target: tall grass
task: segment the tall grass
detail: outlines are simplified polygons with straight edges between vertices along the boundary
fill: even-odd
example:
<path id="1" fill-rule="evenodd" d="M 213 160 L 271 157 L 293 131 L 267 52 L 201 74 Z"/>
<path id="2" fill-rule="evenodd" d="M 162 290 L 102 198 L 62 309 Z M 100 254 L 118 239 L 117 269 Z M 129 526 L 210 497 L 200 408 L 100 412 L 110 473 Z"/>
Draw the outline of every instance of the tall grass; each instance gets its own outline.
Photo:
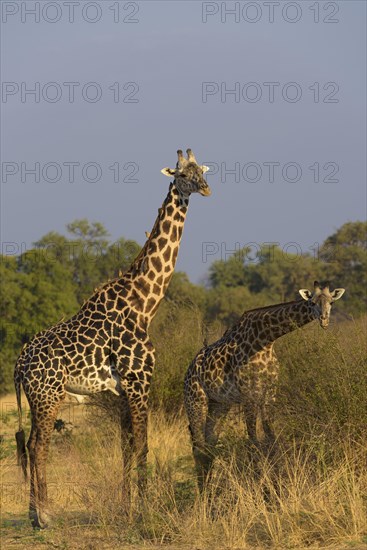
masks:
<path id="1" fill-rule="evenodd" d="M 132 513 L 127 517 L 122 506 L 124 496 L 120 491 L 122 474 L 118 432 L 111 427 L 107 433 L 99 429 L 92 430 L 87 437 L 78 437 L 73 452 L 73 500 L 88 513 L 88 521 L 97 526 L 106 537 L 118 537 L 122 544 L 169 544 L 191 548 L 303 548 L 314 545 L 320 547 L 350 542 L 359 543 L 367 536 L 367 489 L 366 448 L 350 445 L 348 440 L 340 444 L 336 452 L 328 457 L 328 468 L 324 467 L 326 460 L 321 451 L 316 462 L 312 447 L 300 448 L 298 441 L 285 447 L 281 444 L 272 462 L 263 457 L 254 462 L 246 454 L 246 447 L 239 434 L 231 437 L 231 453 L 224 437 L 222 449 L 214 464 L 213 481 L 206 494 L 200 497 L 197 491 L 185 417 L 170 417 L 160 411 L 151 415 L 149 437 L 150 444 L 148 492 L 143 502 L 139 503 L 135 490 Z M 63 516 L 70 503 L 59 497 L 59 515 Z M 58 454 L 64 452 L 59 445 Z"/>
<path id="2" fill-rule="evenodd" d="M 348 541 L 360 541 L 367 536 L 367 433 L 367 390 L 365 338 L 366 318 L 359 321 L 335 325 L 325 332 L 314 324 L 287 336 L 278 342 L 277 351 L 281 364 L 278 399 L 274 412 L 274 417 L 278 439 L 278 448 L 271 462 L 262 457 L 254 461 L 248 451 L 239 415 L 233 415 L 222 436 L 214 467 L 213 482 L 207 495 L 198 498 L 186 418 L 165 413 L 160 407 L 151 416 L 149 439 L 150 482 L 145 504 L 141 509 L 138 522 L 131 518 L 128 531 L 135 541 L 170 542 L 200 548 L 252 548 L 257 547 L 300 548 L 311 545 L 326 546 Z M 201 338 L 198 329 L 198 318 L 181 311 L 176 317 L 177 325 L 165 328 L 173 335 L 160 349 L 159 380 L 154 403 L 159 402 L 160 390 L 164 406 L 167 394 L 173 396 L 179 411 L 183 392 L 175 386 L 183 378 L 182 366 L 174 362 L 184 349 L 188 363 L 192 344 Z M 96 511 L 105 523 L 109 520 L 103 514 L 108 507 Z M 109 487 L 105 496 L 116 492 L 117 488 Z M 99 486 L 106 486 L 106 479 L 101 479 Z"/>
<path id="3" fill-rule="evenodd" d="M 336 324 L 326 331 L 321 331 L 318 325 L 313 324 L 295 333 L 288 335 L 277 344 L 277 350 L 281 365 L 276 413 L 277 428 L 285 435 L 304 440 L 310 440 L 310 433 L 315 438 L 334 447 L 338 440 L 353 439 L 357 441 L 365 438 L 367 421 L 367 317 L 355 322 L 347 322 Z"/>
<path id="4" fill-rule="evenodd" d="M 229 417 L 220 440 L 214 465 L 212 482 L 205 495 L 198 495 L 187 422 L 181 407 L 183 367 L 173 360 L 184 350 L 187 363 L 192 350 L 201 338 L 196 316 L 178 311 L 176 340 L 173 326 L 164 329 L 173 336 L 161 349 L 157 372 L 168 368 L 156 378 L 155 395 L 149 422 L 149 474 L 147 495 L 140 503 L 134 486 L 131 512 L 126 515 L 125 496 L 121 491 L 122 465 L 118 425 L 109 401 L 103 404 L 108 415 L 93 407 L 78 418 L 73 433 L 54 434 L 48 469 L 51 498 L 54 502 L 55 526 L 50 539 L 53 544 L 68 548 L 72 539 L 78 548 L 94 547 L 85 543 L 86 528 L 90 534 L 88 541 L 96 537 L 98 548 L 160 545 L 200 549 L 228 549 L 332 547 L 339 548 L 347 546 L 361 548 L 367 543 L 367 391 L 365 339 L 366 319 L 334 326 L 326 332 L 313 325 L 286 337 L 276 345 L 281 365 L 278 400 L 273 414 L 278 439 L 276 450 L 271 460 L 261 456 L 254 457 L 247 445 L 241 411 L 235 410 Z M 21 502 L 19 498 L 8 512 L 19 513 Z"/>
<path id="5" fill-rule="evenodd" d="M 156 366 L 152 382 L 150 397 L 151 406 L 157 408 L 164 408 L 169 411 L 176 411 L 183 403 L 183 382 L 186 370 L 196 354 L 203 345 L 206 335 L 201 312 L 197 307 L 187 305 L 164 303 L 158 312 L 153 324 L 151 334 L 153 342 L 156 348 Z"/>

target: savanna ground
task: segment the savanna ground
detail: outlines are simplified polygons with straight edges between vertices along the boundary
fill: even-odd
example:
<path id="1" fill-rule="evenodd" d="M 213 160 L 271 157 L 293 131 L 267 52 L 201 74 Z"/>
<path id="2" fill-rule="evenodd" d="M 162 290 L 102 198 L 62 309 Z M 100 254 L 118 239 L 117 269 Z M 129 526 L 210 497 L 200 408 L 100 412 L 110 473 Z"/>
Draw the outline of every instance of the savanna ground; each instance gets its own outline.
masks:
<path id="1" fill-rule="evenodd" d="M 314 324 L 284 338 L 277 347 L 282 366 L 277 404 L 274 414 L 279 446 L 271 462 L 264 457 L 255 460 L 246 443 L 246 432 L 240 409 L 236 407 L 228 418 L 218 448 L 211 489 L 202 498 L 198 496 L 187 423 L 179 398 L 170 411 L 158 407 L 151 412 L 149 431 L 149 485 L 145 501 L 139 504 L 136 494 L 130 519 L 122 513 L 120 485 L 122 479 L 119 434 L 113 416 L 92 405 L 65 404 L 60 416 L 66 427 L 59 433 L 55 430 L 49 457 L 48 479 L 54 519 L 53 527 L 44 531 L 33 531 L 27 518 L 28 490 L 16 465 L 14 432 L 18 429 L 14 395 L 1 399 L 1 547 L 5 549 L 42 548 L 79 549 L 134 549 L 143 548 L 175 550 L 182 549 L 282 549 L 329 548 L 341 550 L 367 548 L 367 418 L 366 319 L 335 324 L 325 332 Z M 29 415 L 23 395 L 24 419 L 29 434 Z M 184 368 L 176 375 L 177 381 L 183 378 Z M 156 384 L 160 382 L 158 362 Z"/>

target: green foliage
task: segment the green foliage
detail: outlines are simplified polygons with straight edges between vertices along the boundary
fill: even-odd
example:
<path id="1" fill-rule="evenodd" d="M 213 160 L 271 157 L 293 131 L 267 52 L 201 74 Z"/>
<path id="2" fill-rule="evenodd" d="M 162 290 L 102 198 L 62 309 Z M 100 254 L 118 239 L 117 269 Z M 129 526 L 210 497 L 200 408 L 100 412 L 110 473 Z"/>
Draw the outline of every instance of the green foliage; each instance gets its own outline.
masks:
<path id="1" fill-rule="evenodd" d="M 248 284 L 249 280 L 249 274 L 244 264 L 243 258 L 246 253 L 247 249 L 243 249 L 236 254 L 229 257 L 229 259 L 225 261 L 221 260 L 213 262 L 209 269 L 209 281 L 211 286 L 215 288 L 220 287 L 229 287 L 244 286 Z"/>
<path id="2" fill-rule="evenodd" d="M 366 372 L 367 352 L 365 341 L 367 317 L 365 317 L 356 322 L 348 321 L 332 326 L 328 331 L 323 331 L 316 325 L 312 325 L 288 335 L 276 344 L 277 353 L 281 363 L 277 409 L 278 425 L 284 436 L 303 440 L 311 433 L 330 443 L 345 439 L 347 433 L 355 440 L 359 440 L 365 436 L 365 427 L 367 423 L 367 376 Z"/>
<path id="3" fill-rule="evenodd" d="M 326 276 L 331 279 L 335 286 L 341 287 L 345 287 L 347 290 L 343 299 L 348 312 L 358 315 L 366 311 L 367 301 L 367 222 L 350 222 L 345 224 L 332 235 L 326 239 L 320 250 L 320 259 L 324 263 Z"/>
<path id="4" fill-rule="evenodd" d="M 298 254 L 296 248 L 291 248 L 287 251 L 267 245 L 261 246 L 256 255 L 247 249 L 242 249 L 228 259 L 214 262 L 209 269 L 209 286 L 224 296 L 227 289 L 243 289 L 244 309 L 252 308 L 255 300 L 257 306 L 295 299 L 299 288 L 311 288 L 314 280 L 330 280 L 333 287 L 346 287 L 346 293 L 339 305 L 338 309 L 350 315 L 360 315 L 366 311 L 367 299 L 367 222 L 347 222 L 332 235 L 326 239 L 319 250 L 314 249 L 314 254 Z M 209 298 L 209 308 L 213 309 L 213 301 Z M 247 302 L 245 289 L 251 298 Z M 235 305 L 233 312 L 237 310 Z"/>
<path id="5" fill-rule="evenodd" d="M 215 321 L 222 326 L 223 331 L 235 323 L 240 317 L 246 309 L 250 309 L 256 307 L 260 307 L 265 304 L 263 299 L 259 299 L 251 293 L 247 287 L 241 286 L 232 287 L 221 286 L 208 290 L 207 294 L 206 313 L 207 324 L 211 324 Z"/>
<path id="6" fill-rule="evenodd" d="M 101 224 L 96 222 L 91 224 L 88 220 L 83 219 L 72 222 L 66 226 L 71 238 L 67 238 L 54 232 L 49 233 L 36 243 L 36 247 L 66 265 L 71 273 L 76 292 L 76 298 L 80 304 L 93 292 L 93 290 L 108 279 L 118 275 L 119 271 L 123 271 L 127 269 L 140 250 L 139 245 L 134 241 L 126 240 L 122 238 L 111 244 L 107 239 L 108 233 Z"/>
<path id="7" fill-rule="evenodd" d="M 1 321 L 0 330 L 1 340 L 0 359 L 1 363 L 0 374 L 0 383 L 1 393 L 11 390 L 14 364 L 21 347 L 34 334 L 58 321 L 61 317 L 70 315 L 77 310 L 78 306 L 70 273 L 66 266 L 39 250 L 32 250 L 17 258 L 2 257 L 0 263 L 0 275 L 1 279 L 0 302 Z"/>
<path id="8" fill-rule="evenodd" d="M 257 297 L 261 295 L 267 302 L 277 302 L 294 299 L 295 293 L 299 288 L 309 286 L 311 281 L 322 277 L 323 269 L 322 263 L 308 255 L 303 255 L 286 252 L 275 246 L 271 247 L 263 245 L 256 255 L 249 262 L 248 251 L 244 249 L 228 259 L 214 262 L 209 270 L 209 280 L 212 287 L 216 289 L 243 287 L 247 289 L 250 294 Z M 260 302 L 264 301 L 260 297 Z"/>
<path id="9" fill-rule="evenodd" d="M 165 295 L 166 301 L 172 301 L 178 304 L 184 305 L 195 306 L 201 309 L 205 308 L 206 293 L 204 288 L 190 282 L 186 273 L 182 272 L 175 272 Z"/>
<path id="10" fill-rule="evenodd" d="M 76 313 L 84 299 L 91 295 L 94 289 L 108 279 L 118 275 L 119 270 L 126 270 L 141 248 L 137 243 L 122 238 L 114 243 L 109 243 L 106 229 L 99 223 L 90 224 L 87 220 L 77 220 L 67 226 L 70 239 L 55 232 L 48 233 L 36 243 L 34 248 L 17 257 L 7 256 L 0 256 L 0 312 L 1 316 L 0 329 L 0 394 L 13 390 L 13 371 L 15 362 L 23 344 L 29 340 L 34 334 L 56 323 L 62 318 L 67 318 Z"/>
<path id="11" fill-rule="evenodd" d="M 155 404 L 163 403 L 169 407 L 180 394 L 183 371 L 204 342 L 214 341 L 248 309 L 296 298 L 298 289 L 302 287 L 310 288 L 314 279 L 331 279 L 333 286 L 346 287 L 346 293 L 338 304 L 337 311 L 358 316 L 366 310 L 367 266 L 366 223 L 355 222 L 345 224 L 329 237 L 321 247 L 318 255 L 299 255 L 263 246 L 256 255 L 246 247 L 224 261 L 213 262 L 208 273 L 209 288 L 191 283 L 184 272 L 175 272 L 152 329 L 152 333 L 158 356 L 152 399 Z M 141 248 L 136 242 L 122 238 L 113 243 L 109 242 L 108 233 L 101 223 L 81 219 L 68 224 L 66 236 L 52 231 L 41 238 L 32 249 L 18 257 L 2 256 L 0 264 L 1 289 L 0 358 L 0 394 L 12 389 L 13 366 L 23 344 L 35 333 L 75 313 L 80 305 L 98 286 L 127 269 Z"/>
<path id="12" fill-rule="evenodd" d="M 168 410 L 177 410 L 183 403 L 182 387 L 185 374 L 190 363 L 197 352 L 202 347 L 204 338 L 202 314 L 197 307 L 178 303 L 165 301 L 161 306 L 152 325 L 151 336 L 156 349 L 156 369 L 154 374 L 150 396 L 150 402 L 153 407 L 162 407 Z"/>
<path id="13" fill-rule="evenodd" d="M 253 282 L 250 288 L 252 292 L 265 294 L 274 298 L 278 301 L 285 301 L 294 299 L 299 288 L 309 287 L 313 280 L 321 277 L 321 264 L 308 255 L 301 255 L 283 251 L 276 247 L 269 249 L 262 246 L 259 256 L 259 263 L 251 265 L 251 277 Z"/>

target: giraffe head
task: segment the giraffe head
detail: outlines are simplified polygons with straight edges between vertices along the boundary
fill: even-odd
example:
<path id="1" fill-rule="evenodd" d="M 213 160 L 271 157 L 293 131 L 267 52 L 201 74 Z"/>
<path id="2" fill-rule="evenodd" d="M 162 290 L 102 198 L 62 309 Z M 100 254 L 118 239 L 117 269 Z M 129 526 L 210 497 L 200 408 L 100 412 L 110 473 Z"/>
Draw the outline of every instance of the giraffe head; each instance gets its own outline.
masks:
<path id="1" fill-rule="evenodd" d="M 314 283 L 314 291 L 312 292 L 307 289 L 300 289 L 299 292 L 303 299 L 310 302 L 314 305 L 316 318 L 318 319 L 322 328 L 326 329 L 329 324 L 331 309 L 331 305 L 343 295 L 346 289 L 342 288 L 337 288 L 331 292 L 329 288 L 330 284 L 329 282 L 320 283 L 316 280 Z"/>
<path id="2" fill-rule="evenodd" d="M 187 160 L 183 155 L 182 150 L 177 150 L 178 160 L 175 169 L 167 168 L 162 169 L 161 172 L 168 177 L 174 177 L 174 182 L 179 191 L 184 195 L 189 195 L 192 193 L 197 192 L 204 196 L 207 196 L 211 194 L 211 190 L 203 176 L 204 173 L 210 169 L 203 165 L 198 165 L 194 155 L 191 149 L 187 149 Z"/>

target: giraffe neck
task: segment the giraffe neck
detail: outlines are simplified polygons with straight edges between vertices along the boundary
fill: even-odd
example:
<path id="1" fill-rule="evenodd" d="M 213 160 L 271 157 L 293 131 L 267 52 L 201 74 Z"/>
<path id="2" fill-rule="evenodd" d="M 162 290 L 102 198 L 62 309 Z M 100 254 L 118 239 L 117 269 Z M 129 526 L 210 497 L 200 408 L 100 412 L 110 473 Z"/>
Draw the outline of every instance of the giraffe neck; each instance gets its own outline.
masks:
<path id="1" fill-rule="evenodd" d="M 316 319 L 317 315 L 314 304 L 303 300 L 299 300 L 262 308 L 245 312 L 239 322 L 242 330 L 246 331 L 251 339 L 256 339 L 260 346 L 263 347 L 272 343 L 282 336 Z"/>
<path id="2" fill-rule="evenodd" d="M 141 251 L 127 272 L 120 278 L 116 280 L 116 287 L 127 286 L 131 289 L 125 299 L 128 304 L 144 318 L 144 323 L 148 326 L 155 314 L 159 304 L 164 296 L 174 271 L 189 201 L 189 197 L 180 193 L 175 184 L 171 182 L 168 194 L 162 206 L 159 210 L 155 223 L 149 236 Z"/>

